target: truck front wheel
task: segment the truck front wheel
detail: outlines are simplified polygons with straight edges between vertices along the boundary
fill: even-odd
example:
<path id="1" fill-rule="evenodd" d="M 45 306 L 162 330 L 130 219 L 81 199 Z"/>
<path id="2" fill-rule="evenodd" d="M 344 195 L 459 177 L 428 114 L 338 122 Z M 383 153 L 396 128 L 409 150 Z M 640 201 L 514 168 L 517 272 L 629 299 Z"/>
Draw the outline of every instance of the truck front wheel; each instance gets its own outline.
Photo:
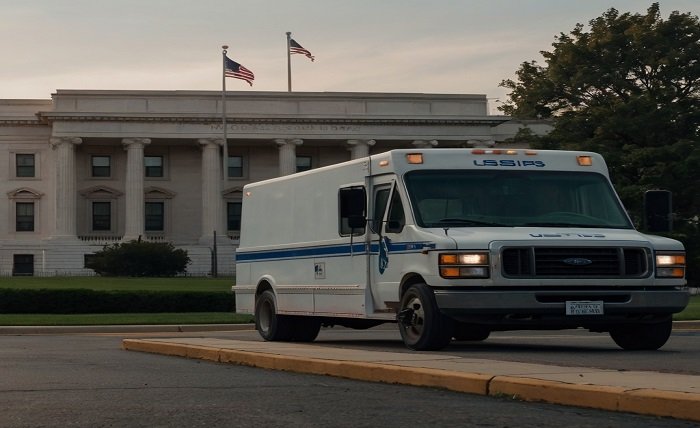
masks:
<path id="1" fill-rule="evenodd" d="M 255 307 L 255 320 L 256 328 L 262 338 L 267 341 L 285 341 L 291 339 L 291 324 L 289 317 L 278 315 L 275 296 L 271 290 L 266 290 L 258 297 Z"/>
<path id="2" fill-rule="evenodd" d="M 641 322 L 617 325 L 610 330 L 610 335 L 617 345 L 626 350 L 655 350 L 660 348 L 666 343 L 670 336 L 672 329 L 672 319 L 670 316 L 660 322 L 648 323 Z"/>
<path id="3" fill-rule="evenodd" d="M 433 292 L 426 284 L 419 283 L 409 287 L 401 301 L 401 308 L 397 317 L 400 333 L 405 344 L 409 348 L 415 350 L 440 350 L 449 344 L 453 335 L 453 322 L 439 311 Z"/>

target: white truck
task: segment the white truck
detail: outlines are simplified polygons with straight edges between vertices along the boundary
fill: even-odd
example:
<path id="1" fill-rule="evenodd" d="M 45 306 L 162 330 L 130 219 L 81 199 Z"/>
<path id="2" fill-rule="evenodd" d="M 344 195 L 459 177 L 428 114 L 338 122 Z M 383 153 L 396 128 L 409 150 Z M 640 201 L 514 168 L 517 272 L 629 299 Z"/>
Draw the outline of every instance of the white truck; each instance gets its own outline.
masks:
<path id="1" fill-rule="evenodd" d="M 434 149 L 396 150 L 296 174 L 250 184 L 244 187 L 240 244 L 236 254 L 236 306 L 239 313 L 254 314 L 258 333 L 268 341 L 314 341 L 321 326 L 339 325 L 363 329 L 387 322 L 396 322 L 406 347 L 416 350 L 438 350 L 454 340 L 485 340 L 492 331 L 523 329 L 554 329 L 585 328 L 594 332 L 607 332 L 622 349 L 659 349 L 670 337 L 673 313 L 682 311 L 690 301 L 685 279 L 685 252 L 681 242 L 636 231 L 612 186 L 604 159 L 597 153 L 515 149 Z"/>

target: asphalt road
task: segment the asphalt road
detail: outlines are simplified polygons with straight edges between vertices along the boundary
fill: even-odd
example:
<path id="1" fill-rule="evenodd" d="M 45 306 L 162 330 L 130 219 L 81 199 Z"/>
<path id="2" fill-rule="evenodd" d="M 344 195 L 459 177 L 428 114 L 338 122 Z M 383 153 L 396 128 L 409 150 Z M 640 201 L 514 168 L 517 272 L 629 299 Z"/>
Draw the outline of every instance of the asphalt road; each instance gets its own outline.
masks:
<path id="1" fill-rule="evenodd" d="M 167 356 L 124 351 L 120 347 L 122 335 L 89 335 L 0 336 L 0 427 L 178 427 L 182 426 L 291 427 L 399 427 L 429 425 L 440 427 L 465 426 L 496 427 L 689 427 L 697 424 L 682 421 L 510 400 L 396 385 L 388 385 L 227 365 Z M 584 345 L 576 335 L 564 338 L 524 334 L 517 340 L 509 339 L 518 333 L 505 334 L 478 345 L 455 344 L 442 352 L 480 352 L 479 357 L 490 358 L 494 355 L 522 358 L 560 359 L 562 355 L 586 353 L 589 360 L 610 360 L 614 354 L 623 360 L 632 354 L 586 340 Z M 376 347 L 394 350 L 403 349 L 391 330 L 352 331 L 332 329 L 321 334 L 318 341 L 329 346 Z M 683 354 L 687 346 L 695 346 L 696 362 L 699 336 L 675 335 L 668 350 L 659 352 L 644 364 L 667 360 L 660 356 Z M 204 333 L 207 337 L 220 336 L 256 339 L 256 332 Z"/>
<path id="2" fill-rule="evenodd" d="M 440 353 L 459 355 L 463 357 L 490 359 L 552 365 L 589 367 L 618 370 L 638 370 L 700 375 L 700 330 L 675 330 L 666 345 L 657 351 L 622 351 L 606 333 L 591 333 L 582 329 L 557 331 L 529 331 L 495 332 L 484 342 L 453 342 Z M 335 327 L 322 329 L 315 343 L 331 346 L 359 348 L 397 352 L 414 352 L 406 349 L 394 324 L 386 324 L 369 330 L 353 330 Z M 207 336 L 246 340 L 262 340 L 255 331 L 240 331 L 238 332 L 212 332 Z"/>

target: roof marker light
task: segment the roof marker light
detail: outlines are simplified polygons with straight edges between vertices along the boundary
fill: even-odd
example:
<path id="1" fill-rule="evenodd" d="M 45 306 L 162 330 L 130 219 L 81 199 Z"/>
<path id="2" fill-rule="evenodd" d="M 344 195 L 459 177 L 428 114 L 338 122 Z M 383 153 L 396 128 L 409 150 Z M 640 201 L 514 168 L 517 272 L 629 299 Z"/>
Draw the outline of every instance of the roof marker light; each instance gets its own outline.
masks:
<path id="1" fill-rule="evenodd" d="M 475 155 L 481 155 L 485 154 L 496 155 L 517 155 L 518 151 L 514 149 L 472 149 L 471 153 Z"/>
<path id="2" fill-rule="evenodd" d="M 579 166 L 592 166 L 592 160 L 591 156 L 585 155 L 581 155 L 577 156 L 577 161 Z"/>
<path id="3" fill-rule="evenodd" d="M 410 153 L 406 154 L 406 159 L 409 164 L 422 164 L 423 162 L 423 154 L 421 153 Z"/>

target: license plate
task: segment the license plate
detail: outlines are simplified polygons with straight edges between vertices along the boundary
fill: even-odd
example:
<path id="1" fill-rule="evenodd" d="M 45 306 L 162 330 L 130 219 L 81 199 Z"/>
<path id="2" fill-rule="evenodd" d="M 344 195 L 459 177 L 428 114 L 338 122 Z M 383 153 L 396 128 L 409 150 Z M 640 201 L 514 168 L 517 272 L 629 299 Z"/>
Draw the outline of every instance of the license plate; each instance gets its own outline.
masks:
<path id="1" fill-rule="evenodd" d="M 566 315 L 604 315 L 604 306 L 603 301 L 566 301 Z"/>

